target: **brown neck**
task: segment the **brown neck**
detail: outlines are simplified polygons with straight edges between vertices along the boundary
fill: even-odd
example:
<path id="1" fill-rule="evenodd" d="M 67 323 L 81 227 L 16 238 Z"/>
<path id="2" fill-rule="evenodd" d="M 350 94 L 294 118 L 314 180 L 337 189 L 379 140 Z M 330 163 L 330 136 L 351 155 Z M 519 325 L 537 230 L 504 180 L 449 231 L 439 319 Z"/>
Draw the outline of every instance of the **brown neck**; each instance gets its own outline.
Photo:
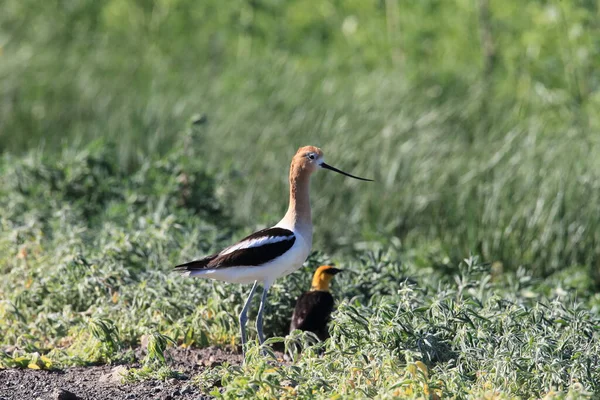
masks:
<path id="1" fill-rule="evenodd" d="M 290 197 L 288 210 L 285 217 L 298 226 L 310 226 L 312 222 L 311 217 L 311 212 L 309 194 L 310 177 L 308 171 L 296 170 L 292 167 L 290 171 L 289 184 L 290 182 Z"/>

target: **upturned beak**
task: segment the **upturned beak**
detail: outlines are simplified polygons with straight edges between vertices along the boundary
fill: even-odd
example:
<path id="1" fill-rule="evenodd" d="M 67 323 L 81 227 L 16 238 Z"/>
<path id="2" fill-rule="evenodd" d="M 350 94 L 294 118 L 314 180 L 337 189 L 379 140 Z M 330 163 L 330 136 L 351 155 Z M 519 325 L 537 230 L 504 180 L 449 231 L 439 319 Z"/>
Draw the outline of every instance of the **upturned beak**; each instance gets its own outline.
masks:
<path id="1" fill-rule="evenodd" d="M 341 174 L 352 178 L 364 181 L 372 181 L 374 180 L 359 177 L 355 176 L 340 170 L 327 164 L 324 162 L 320 164 L 321 167 Z"/>

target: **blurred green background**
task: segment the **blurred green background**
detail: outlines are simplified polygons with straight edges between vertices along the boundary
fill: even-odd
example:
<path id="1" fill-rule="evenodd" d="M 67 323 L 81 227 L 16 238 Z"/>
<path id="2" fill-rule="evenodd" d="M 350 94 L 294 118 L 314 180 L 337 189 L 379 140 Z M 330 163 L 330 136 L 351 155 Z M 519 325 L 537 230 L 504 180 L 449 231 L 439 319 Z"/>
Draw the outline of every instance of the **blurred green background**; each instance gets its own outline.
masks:
<path id="1" fill-rule="evenodd" d="M 0 16 L 0 148 L 4 155 L 1 172 L 18 183 L 4 185 L 4 194 L 20 186 L 10 168 L 33 156 L 61 160 L 66 152 L 86 151 L 90 141 L 110 152 L 111 174 L 125 179 L 140 171 L 147 159 L 159 159 L 193 132 L 193 156 L 214 183 L 214 193 L 207 194 L 206 209 L 225 209 L 221 226 L 248 226 L 244 232 L 276 222 L 286 209 L 288 161 L 300 145 L 322 146 L 328 163 L 358 175 L 376 178 L 376 183 L 365 184 L 322 172 L 313 178 L 315 249 L 333 252 L 360 249 L 363 242 L 400 241 L 405 248 L 420 248 L 448 255 L 448 265 L 472 252 L 511 269 L 523 265 L 541 276 L 569 266 L 579 266 L 599 281 L 600 257 L 600 90 L 600 2 L 589 0 L 455 0 L 240 1 L 194 0 L 123 1 L 67 0 L 2 0 Z M 195 126 L 188 123 L 195 115 L 205 116 Z"/>

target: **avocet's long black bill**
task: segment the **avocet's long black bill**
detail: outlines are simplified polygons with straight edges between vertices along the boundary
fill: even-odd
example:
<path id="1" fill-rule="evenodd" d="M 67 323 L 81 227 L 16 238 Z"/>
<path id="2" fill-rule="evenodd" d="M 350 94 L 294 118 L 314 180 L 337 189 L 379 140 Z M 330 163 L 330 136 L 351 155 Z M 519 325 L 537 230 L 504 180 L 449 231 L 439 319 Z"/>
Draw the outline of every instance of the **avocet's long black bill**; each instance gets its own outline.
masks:
<path id="1" fill-rule="evenodd" d="M 323 168 L 331 170 L 339 173 L 352 178 L 364 181 L 372 181 L 374 180 L 358 177 L 342 171 L 323 162 L 323 163 L 320 164 Z"/>

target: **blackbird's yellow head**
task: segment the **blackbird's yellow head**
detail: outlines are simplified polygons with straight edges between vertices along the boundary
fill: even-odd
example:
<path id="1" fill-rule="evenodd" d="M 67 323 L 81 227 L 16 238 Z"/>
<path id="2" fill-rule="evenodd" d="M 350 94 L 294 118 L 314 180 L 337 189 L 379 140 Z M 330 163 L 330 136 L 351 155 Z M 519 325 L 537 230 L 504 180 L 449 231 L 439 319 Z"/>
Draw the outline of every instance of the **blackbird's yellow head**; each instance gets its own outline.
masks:
<path id="1" fill-rule="evenodd" d="M 330 282 L 333 276 L 342 271 L 341 270 L 329 265 L 322 265 L 315 271 L 312 282 L 311 290 L 316 291 L 329 291 Z"/>

